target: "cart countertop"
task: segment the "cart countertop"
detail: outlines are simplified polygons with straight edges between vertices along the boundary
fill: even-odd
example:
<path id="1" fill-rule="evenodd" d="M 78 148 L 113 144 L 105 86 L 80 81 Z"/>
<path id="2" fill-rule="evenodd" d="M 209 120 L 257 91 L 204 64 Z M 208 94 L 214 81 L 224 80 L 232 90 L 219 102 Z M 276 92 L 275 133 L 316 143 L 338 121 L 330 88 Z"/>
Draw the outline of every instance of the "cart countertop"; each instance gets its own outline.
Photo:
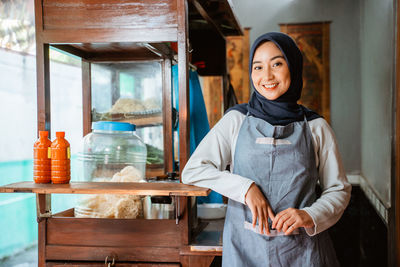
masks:
<path id="1" fill-rule="evenodd" d="M 28 181 L 24 182 L 13 183 L 0 187 L 0 193 L 28 193 L 51 194 L 119 194 L 142 195 L 171 196 L 207 196 L 211 191 L 210 189 L 188 185 L 180 183 L 125 183 L 103 182 L 71 182 L 68 184 L 37 184 L 33 182 Z"/>

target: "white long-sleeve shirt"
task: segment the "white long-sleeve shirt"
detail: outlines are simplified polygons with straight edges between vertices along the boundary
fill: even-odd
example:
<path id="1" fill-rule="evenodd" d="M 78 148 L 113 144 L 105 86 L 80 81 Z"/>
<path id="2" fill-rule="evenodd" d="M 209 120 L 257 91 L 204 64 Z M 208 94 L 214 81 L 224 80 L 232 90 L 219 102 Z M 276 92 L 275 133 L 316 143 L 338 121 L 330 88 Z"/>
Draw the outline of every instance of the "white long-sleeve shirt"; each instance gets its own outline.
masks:
<path id="1" fill-rule="evenodd" d="M 254 181 L 245 177 L 241 176 L 225 170 L 227 165 L 231 165 L 231 171 L 234 168 L 233 163 L 234 155 L 238 133 L 246 116 L 237 111 L 230 111 L 216 124 L 204 138 L 191 156 L 182 173 L 182 183 L 189 184 L 209 188 L 231 199 L 245 204 L 245 196 L 250 186 Z M 315 153 L 316 163 L 319 173 L 319 180 L 322 190 L 322 195 L 309 207 L 303 208 L 310 216 L 313 220 L 315 227 L 306 229 L 310 236 L 317 234 L 327 229 L 336 223 L 340 218 L 350 199 L 351 186 L 348 182 L 342 163 L 333 131 L 327 122 L 321 118 L 308 121 L 311 131 Z"/>

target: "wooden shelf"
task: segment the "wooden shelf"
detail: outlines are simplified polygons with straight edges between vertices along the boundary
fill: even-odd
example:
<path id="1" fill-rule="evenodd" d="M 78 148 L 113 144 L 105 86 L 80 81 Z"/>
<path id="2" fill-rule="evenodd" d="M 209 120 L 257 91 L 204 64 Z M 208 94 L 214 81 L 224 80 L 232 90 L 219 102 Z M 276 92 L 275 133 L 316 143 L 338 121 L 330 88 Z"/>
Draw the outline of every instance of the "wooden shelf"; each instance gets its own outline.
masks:
<path id="1" fill-rule="evenodd" d="M 222 236 L 224 225 L 225 219 L 217 219 L 215 220 L 201 220 L 200 223 L 202 224 L 206 224 L 205 228 L 201 230 L 198 234 L 195 234 L 193 241 L 189 246 L 185 246 L 181 251 L 181 255 L 206 256 L 221 256 L 223 248 L 222 243 Z"/>
<path id="2" fill-rule="evenodd" d="M 109 61 L 146 60 L 152 60 L 166 58 L 172 59 L 175 53 L 166 43 L 148 43 L 140 42 L 136 43 L 132 42 L 117 42 L 115 43 L 86 43 L 64 44 L 53 44 L 52 47 L 57 49 L 74 55 L 82 58 L 88 61 L 95 62 Z"/>
<path id="3" fill-rule="evenodd" d="M 145 176 L 148 177 L 152 177 L 161 176 L 165 174 L 164 165 L 165 164 L 146 164 L 146 172 Z"/>
<path id="4" fill-rule="evenodd" d="M 51 194 L 119 194 L 142 195 L 171 196 L 206 196 L 212 191 L 209 189 L 179 183 L 124 183 L 102 182 L 72 182 L 68 184 L 36 184 L 33 182 L 19 182 L 0 187 L 0 193 L 28 193 Z"/>

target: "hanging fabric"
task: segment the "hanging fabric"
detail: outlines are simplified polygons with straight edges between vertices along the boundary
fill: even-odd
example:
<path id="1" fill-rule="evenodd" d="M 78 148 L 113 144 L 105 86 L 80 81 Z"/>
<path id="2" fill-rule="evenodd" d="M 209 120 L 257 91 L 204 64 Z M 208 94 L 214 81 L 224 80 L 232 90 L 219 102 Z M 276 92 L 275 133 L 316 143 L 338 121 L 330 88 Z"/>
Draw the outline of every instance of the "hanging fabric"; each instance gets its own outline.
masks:
<path id="1" fill-rule="evenodd" d="M 196 71 L 190 69 L 189 76 L 189 84 L 190 126 L 190 154 L 192 154 L 198 145 L 210 129 L 204 100 L 198 75 Z M 178 66 L 175 64 L 172 68 L 173 91 L 174 93 L 174 105 L 175 109 L 179 112 L 179 101 L 178 70 Z M 223 203 L 222 195 L 212 191 L 209 196 L 205 197 L 198 197 L 197 200 L 199 204 L 204 203 Z M 179 123 L 176 130 L 179 134 Z"/>

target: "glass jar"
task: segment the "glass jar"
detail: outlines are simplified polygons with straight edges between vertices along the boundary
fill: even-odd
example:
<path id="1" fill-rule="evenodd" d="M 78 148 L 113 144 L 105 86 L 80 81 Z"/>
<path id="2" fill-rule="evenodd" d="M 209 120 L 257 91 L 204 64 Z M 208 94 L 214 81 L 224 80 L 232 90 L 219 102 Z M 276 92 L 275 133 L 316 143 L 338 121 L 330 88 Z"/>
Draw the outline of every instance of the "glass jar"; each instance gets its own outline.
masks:
<path id="1" fill-rule="evenodd" d="M 80 181 L 99 182 L 145 182 L 145 173 L 147 152 L 146 147 L 142 140 L 135 133 L 135 125 L 123 122 L 98 121 L 92 123 L 92 132 L 84 137 L 81 151 L 78 156 L 81 166 L 81 174 Z M 114 195 L 100 194 L 98 195 L 83 195 L 75 208 L 75 217 L 114 218 L 137 218 L 143 216 L 142 200 L 139 196 L 127 195 Z"/>
<path id="2" fill-rule="evenodd" d="M 79 155 L 79 159 L 83 164 L 83 181 L 94 181 L 92 182 L 110 181 L 116 173 L 120 172 L 128 166 L 134 167 L 132 174 L 137 176 L 137 181 L 144 179 L 145 173 L 147 152 L 145 144 L 142 141 L 135 133 L 135 125 L 123 122 L 98 121 L 92 123 L 92 132 L 86 135 L 83 140 L 83 151 Z"/>

